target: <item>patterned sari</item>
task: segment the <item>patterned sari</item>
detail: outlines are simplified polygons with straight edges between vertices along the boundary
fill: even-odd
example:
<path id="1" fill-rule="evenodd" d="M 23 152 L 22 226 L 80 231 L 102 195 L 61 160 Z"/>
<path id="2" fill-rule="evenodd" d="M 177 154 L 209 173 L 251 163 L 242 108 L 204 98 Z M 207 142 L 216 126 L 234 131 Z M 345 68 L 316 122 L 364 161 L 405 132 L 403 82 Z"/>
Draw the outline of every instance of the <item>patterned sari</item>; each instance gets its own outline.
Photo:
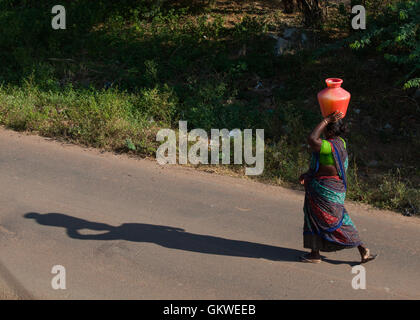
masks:
<path id="1" fill-rule="evenodd" d="M 344 202 L 346 195 L 346 172 L 348 164 L 348 155 L 342 139 L 335 138 L 329 140 L 336 166 L 339 176 L 315 176 L 319 166 L 319 153 L 313 153 L 312 156 L 310 169 L 304 180 L 305 191 L 304 212 L 304 247 L 314 250 L 318 250 L 327 252 L 340 250 L 346 248 L 352 248 L 362 244 L 357 230 L 346 210 L 344 206 Z"/>

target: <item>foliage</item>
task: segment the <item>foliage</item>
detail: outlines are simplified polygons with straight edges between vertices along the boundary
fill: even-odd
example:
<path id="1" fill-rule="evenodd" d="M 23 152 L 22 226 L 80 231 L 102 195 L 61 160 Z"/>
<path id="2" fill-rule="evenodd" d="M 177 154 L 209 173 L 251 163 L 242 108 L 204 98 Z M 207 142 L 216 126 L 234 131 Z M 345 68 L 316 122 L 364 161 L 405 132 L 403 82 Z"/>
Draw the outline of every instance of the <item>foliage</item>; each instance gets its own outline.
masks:
<path id="1" fill-rule="evenodd" d="M 387 60 L 394 64 L 398 65 L 406 71 L 404 78 L 404 88 L 416 87 L 420 87 L 420 81 L 418 77 L 420 73 L 420 1 L 404 0 L 396 3 L 389 4 L 374 20 L 369 22 L 370 24 L 369 29 L 350 45 L 352 49 L 373 48 L 382 53 Z"/>

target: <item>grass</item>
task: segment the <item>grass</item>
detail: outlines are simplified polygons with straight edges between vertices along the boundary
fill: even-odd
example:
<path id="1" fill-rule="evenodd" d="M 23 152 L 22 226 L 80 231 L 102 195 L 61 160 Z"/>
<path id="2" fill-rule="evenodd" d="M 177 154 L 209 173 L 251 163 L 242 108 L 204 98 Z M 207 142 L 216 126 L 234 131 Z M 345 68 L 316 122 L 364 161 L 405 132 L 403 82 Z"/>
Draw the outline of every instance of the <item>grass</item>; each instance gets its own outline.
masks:
<path id="1" fill-rule="evenodd" d="M 165 119 L 173 106 L 168 94 L 156 89 L 143 90 L 140 94 L 135 95 L 111 89 L 107 91 L 85 90 L 74 90 L 71 86 L 56 92 L 50 91 L 46 92 L 35 87 L 31 83 L 27 83 L 22 87 L 4 86 L 0 88 L 0 103 L 1 123 L 7 127 L 22 131 L 32 131 L 48 137 L 60 137 L 75 143 L 118 151 L 127 151 L 134 148 L 139 154 L 150 155 L 156 151 L 153 141 L 158 128 L 165 125 Z M 154 116 L 162 119 L 156 122 L 150 119 Z M 128 140 L 132 142 L 135 147 L 128 148 Z M 151 112 L 153 105 L 158 112 Z M 147 107 L 149 112 L 142 112 Z"/>
<path id="2" fill-rule="evenodd" d="M 49 25 L 51 5 L 47 2 L 13 8 L 0 0 L 0 27 L 6 31 L 0 38 L 0 83 L 0 123 L 12 129 L 36 132 L 45 136 L 54 137 L 85 145 L 144 156 L 154 156 L 158 146 L 155 137 L 160 128 L 177 127 L 178 120 L 188 120 L 188 128 L 202 128 L 208 131 L 212 128 L 265 128 L 266 145 L 264 174 L 256 178 L 262 181 L 298 188 L 297 179 L 307 168 L 309 155 L 306 145 L 306 136 L 321 118 L 315 95 L 324 87 L 323 80 L 331 75 L 345 79 L 344 88 L 353 93 L 348 118 L 352 131 L 346 138 L 351 151 L 348 198 L 409 214 L 418 213 L 420 206 L 418 161 L 419 157 L 419 106 L 409 93 L 398 85 L 399 70 L 373 52 L 356 52 L 346 48 L 315 54 L 315 49 L 324 47 L 332 41 L 322 32 L 314 32 L 315 45 L 308 49 L 280 57 L 273 55 L 275 41 L 268 34 L 279 33 L 292 22 L 297 23 L 296 17 L 285 16 L 278 7 L 252 7 L 253 1 L 247 2 L 246 15 L 236 2 L 225 2 L 225 7 L 215 4 L 187 7 L 182 0 L 165 6 L 150 5 L 147 1 L 122 1 L 117 7 L 110 2 L 75 1 L 63 2 L 69 13 L 68 30 L 53 31 Z M 244 167 L 227 165 L 228 170 L 241 174 Z"/>

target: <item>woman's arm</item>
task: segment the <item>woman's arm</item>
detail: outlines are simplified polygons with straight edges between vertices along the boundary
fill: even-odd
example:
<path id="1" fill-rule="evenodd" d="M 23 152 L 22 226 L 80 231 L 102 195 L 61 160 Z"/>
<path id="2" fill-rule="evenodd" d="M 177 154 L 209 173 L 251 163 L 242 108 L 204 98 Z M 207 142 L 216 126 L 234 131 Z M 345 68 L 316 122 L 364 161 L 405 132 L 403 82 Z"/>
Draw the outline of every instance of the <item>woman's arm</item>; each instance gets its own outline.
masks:
<path id="1" fill-rule="evenodd" d="M 327 125 L 332 122 L 335 122 L 342 118 L 343 114 L 337 111 L 322 120 L 315 128 L 309 136 L 308 139 L 308 143 L 311 148 L 314 152 L 319 152 L 321 148 L 322 143 L 322 139 L 320 137 L 321 134 L 324 130 Z"/>

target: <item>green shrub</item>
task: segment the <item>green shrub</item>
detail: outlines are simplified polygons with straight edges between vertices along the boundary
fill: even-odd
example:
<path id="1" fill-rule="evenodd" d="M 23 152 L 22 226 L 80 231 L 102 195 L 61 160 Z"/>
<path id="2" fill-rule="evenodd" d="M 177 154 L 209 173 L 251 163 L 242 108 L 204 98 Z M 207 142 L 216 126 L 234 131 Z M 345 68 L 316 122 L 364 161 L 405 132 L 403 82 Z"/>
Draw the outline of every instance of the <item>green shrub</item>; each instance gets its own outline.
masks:
<path id="1" fill-rule="evenodd" d="M 352 42 L 350 47 L 356 50 L 364 48 L 373 48 L 382 53 L 387 60 L 403 68 L 406 72 L 403 80 L 405 88 L 416 87 L 420 87 L 420 2 L 411 0 L 402 0 L 395 3 L 389 4 L 386 9 L 371 21 L 369 21 L 369 28 L 361 36 L 357 36 L 358 39 Z"/>

